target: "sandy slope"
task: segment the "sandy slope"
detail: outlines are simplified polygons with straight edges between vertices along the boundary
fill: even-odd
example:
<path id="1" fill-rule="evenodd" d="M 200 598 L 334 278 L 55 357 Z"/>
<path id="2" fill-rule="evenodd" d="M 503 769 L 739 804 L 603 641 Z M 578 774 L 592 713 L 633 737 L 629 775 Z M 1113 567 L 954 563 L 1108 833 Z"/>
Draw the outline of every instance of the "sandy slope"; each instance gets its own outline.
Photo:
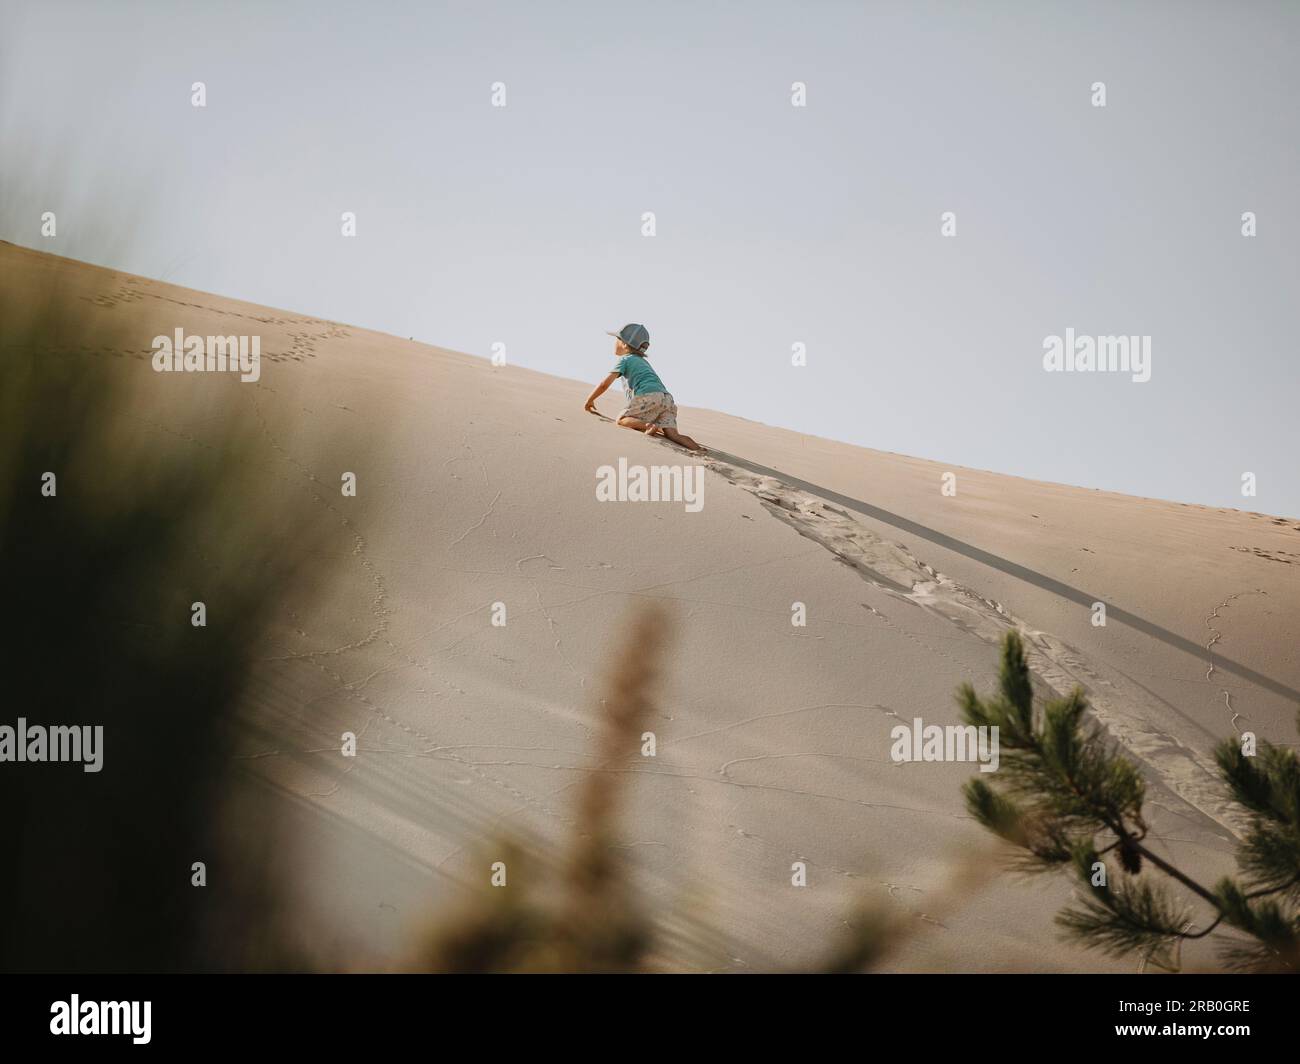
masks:
<path id="1" fill-rule="evenodd" d="M 587 765 L 600 680 L 623 617 L 652 599 L 671 604 L 677 634 L 655 721 L 658 757 L 629 760 L 628 849 L 642 888 L 663 915 L 659 964 L 677 970 L 764 970 L 810 963 L 825 949 L 857 895 L 883 899 L 915 914 L 918 933 L 894 962 L 902 970 L 1097 969 L 1111 964 L 1058 942 L 1051 917 L 1070 892 L 1062 881 L 999 882 L 935 916 L 950 865 L 962 847 L 985 842 L 958 795 L 971 765 L 891 764 L 889 730 L 898 720 L 955 723 L 954 690 L 963 679 L 991 685 L 1000 633 L 1013 619 L 1032 632 L 1036 672 L 1047 685 L 1086 684 L 1106 725 L 1142 760 L 1150 779 L 1154 834 L 1163 850 L 1208 879 L 1230 867 L 1232 822 L 1205 770 L 1215 739 L 1244 728 L 1289 743 L 1300 681 L 1300 521 L 1147 500 L 1035 482 L 851 447 L 704 411 L 682 410 L 682 428 L 722 452 L 708 461 L 703 510 L 689 514 L 680 503 L 597 503 L 596 468 L 608 463 L 692 462 L 680 452 L 582 413 L 587 384 L 567 381 L 331 322 L 279 312 L 0 244 L 6 300 L 22 300 L 50 271 L 86 299 L 89 312 L 139 331 L 139 345 L 84 354 L 117 360 L 142 388 L 129 424 L 167 447 L 205 447 L 218 395 L 246 407 L 259 434 L 263 491 L 300 497 L 317 512 L 328 546 L 311 559 L 324 589 L 318 602 L 283 602 L 246 711 L 245 758 L 251 788 L 293 820 L 304 923 L 329 928 L 362 968 L 394 964 L 428 913 L 486 877 L 493 836 L 508 828 L 549 859 L 571 820 L 570 795 Z M 150 340 L 179 326 L 192 333 L 260 333 L 265 359 L 260 383 L 150 372 Z M 339 757 L 340 732 L 361 734 L 361 756 Z M 791 862 L 807 861 L 809 886 L 790 886 Z M 604 338 L 596 335 L 591 378 L 605 370 Z M 340 496 L 342 472 L 357 473 L 358 497 Z M 807 604 L 807 628 L 790 625 L 793 602 Z M 1092 626 L 1092 602 L 1107 603 L 1108 626 Z M 490 625 L 492 603 L 506 603 L 506 627 Z M 957 473 L 957 495 L 941 494 L 941 474 Z"/>

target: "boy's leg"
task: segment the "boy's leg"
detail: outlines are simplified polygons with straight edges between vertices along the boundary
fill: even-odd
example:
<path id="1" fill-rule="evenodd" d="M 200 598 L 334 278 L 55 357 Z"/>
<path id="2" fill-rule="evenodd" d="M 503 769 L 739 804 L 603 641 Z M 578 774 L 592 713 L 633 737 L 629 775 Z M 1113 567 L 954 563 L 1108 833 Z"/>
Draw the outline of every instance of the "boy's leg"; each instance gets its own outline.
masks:
<path id="1" fill-rule="evenodd" d="M 630 415 L 623 415 L 616 421 L 619 426 L 626 427 L 644 432 L 650 426 L 648 423 Z"/>
<path id="2" fill-rule="evenodd" d="M 663 427 L 661 431 L 665 437 L 672 441 L 693 451 L 701 451 L 705 449 L 692 438 L 681 433 L 675 428 Z"/>
<path id="3" fill-rule="evenodd" d="M 658 433 L 671 441 L 692 451 L 704 451 L 705 449 L 692 438 L 681 433 L 677 429 L 677 406 L 671 394 L 665 393 L 662 398 L 664 409 L 655 417 Z"/>

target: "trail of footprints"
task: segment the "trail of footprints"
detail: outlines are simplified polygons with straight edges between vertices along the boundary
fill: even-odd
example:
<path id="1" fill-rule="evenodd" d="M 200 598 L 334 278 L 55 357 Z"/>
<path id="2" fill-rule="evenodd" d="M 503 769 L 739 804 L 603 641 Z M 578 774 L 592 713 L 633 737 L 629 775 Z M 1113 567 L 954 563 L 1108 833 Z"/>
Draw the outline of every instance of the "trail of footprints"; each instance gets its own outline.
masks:
<path id="1" fill-rule="evenodd" d="M 208 312 L 226 318 L 235 318 L 261 325 L 318 327 L 319 331 L 293 331 L 288 333 L 290 345 L 288 350 L 274 351 L 262 350 L 261 357 L 271 363 L 294 361 L 302 362 L 315 357 L 320 342 L 348 338 L 351 334 L 346 327 L 338 323 L 309 317 L 282 317 L 254 315 L 182 300 L 142 289 L 150 281 L 132 278 L 119 285 L 115 291 L 80 298 L 102 308 L 113 308 L 120 305 L 137 303 L 147 298 L 181 307 Z M 96 348 L 84 347 L 73 349 L 73 353 L 98 355 L 145 360 L 153 356 L 153 348 L 133 349 L 105 346 Z M 43 353 L 53 354 L 66 353 L 62 350 L 50 349 Z"/>

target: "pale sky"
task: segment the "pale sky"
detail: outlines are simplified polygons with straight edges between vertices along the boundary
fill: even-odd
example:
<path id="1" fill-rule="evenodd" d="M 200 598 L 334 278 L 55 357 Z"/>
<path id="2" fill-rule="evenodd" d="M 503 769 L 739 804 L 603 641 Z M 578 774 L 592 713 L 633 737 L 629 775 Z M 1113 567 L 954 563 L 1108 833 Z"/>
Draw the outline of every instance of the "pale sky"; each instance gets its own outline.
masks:
<path id="1" fill-rule="evenodd" d="M 609 330 L 637 320 L 651 329 L 651 361 L 678 401 L 884 450 L 1081 486 L 1300 516 L 1300 355 L 1294 337 L 1300 278 L 1300 5 L 1293 3 L 510 3 L 0 3 L 0 239 L 185 285 L 487 356 L 500 341 L 512 363 L 579 379 L 574 406 L 611 365 Z M 1045 373 L 1043 339 L 1065 332 L 1151 336 L 1152 379 L 1139 385 L 1126 374 Z M 40 235 L 43 210 L 58 214 L 58 237 Z M 357 237 L 340 236 L 341 212 L 357 213 Z M 791 83 L 807 84 L 807 107 L 791 106 Z M 1241 497 L 1242 473 L 1256 473 L 1258 496 Z M 206 83 L 207 107 L 191 106 L 192 82 Z M 940 235 L 942 212 L 956 212 L 956 236 Z M 1257 236 L 1241 236 L 1244 211 L 1256 213 Z M 791 366 L 792 344 L 806 344 L 807 366 Z M 492 83 L 506 84 L 506 107 L 492 107 Z M 1106 107 L 1092 106 L 1093 82 L 1105 82 Z M 641 235 L 645 211 L 655 212 L 656 235 Z"/>

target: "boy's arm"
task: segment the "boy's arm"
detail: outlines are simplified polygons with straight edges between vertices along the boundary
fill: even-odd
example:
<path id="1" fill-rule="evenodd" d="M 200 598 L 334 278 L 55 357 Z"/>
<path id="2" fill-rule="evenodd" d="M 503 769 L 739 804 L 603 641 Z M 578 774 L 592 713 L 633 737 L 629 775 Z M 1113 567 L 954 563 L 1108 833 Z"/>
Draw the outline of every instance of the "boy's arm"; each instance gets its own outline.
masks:
<path id="1" fill-rule="evenodd" d="M 610 372 L 603 381 L 599 383 L 586 400 L 584 404 L 584 409 L 588 411 L 594 411 L 594 406 L 595 402 L 613 383 L 619 376 L 619 372 Z"/>

